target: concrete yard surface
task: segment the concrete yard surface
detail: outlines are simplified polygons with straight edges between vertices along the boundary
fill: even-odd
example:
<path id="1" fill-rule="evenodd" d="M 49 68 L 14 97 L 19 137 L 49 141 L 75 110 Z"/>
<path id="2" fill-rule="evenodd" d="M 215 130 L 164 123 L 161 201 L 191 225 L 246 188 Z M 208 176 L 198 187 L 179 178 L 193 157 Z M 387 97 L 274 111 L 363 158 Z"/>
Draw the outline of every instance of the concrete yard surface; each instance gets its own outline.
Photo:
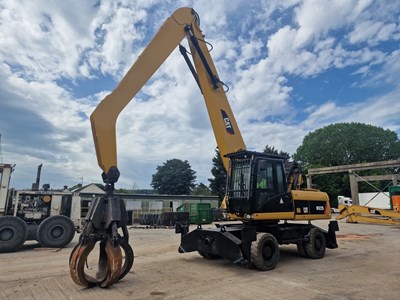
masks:
<path id="1" fill-rule="evenodd" d="M 282 246 L 280 260 L 275 270 L 264 272 L 237 266 L 225 260 L 208 260 L 200 256 L 197 252 L 181 254 L 177 251 L 181 235 L 175 233 L 173 229 L 151 229 L 129 228 L 130 241 L 135 253 L 135 260 L 132 270 L 120 282 L 104 289 L 97 287 L 89 289 L 83 288 L 73 283 L 69 274 L 68 260 L 73 246 L 77 244 L 78 234 L 68 247 L 63 249 L 49 249 L 37 248 L 37 243 L 29 242 L 20 252 L 0 254 L 0 299 L 109 299 L 224 299 L 320 299 L 400 299 L 400 237 L 400 226 L 392 225 L 347 224 L 341 221 L 339 225 L 338 239 L 339 249 L 327 249 L 325 258 L 317 260 L 300 257 L 294 245 Z M 317 221 L 312 223 L 327 230 L 328 221 Z M 196 226 L 191 226 L 192 231 Z"/>

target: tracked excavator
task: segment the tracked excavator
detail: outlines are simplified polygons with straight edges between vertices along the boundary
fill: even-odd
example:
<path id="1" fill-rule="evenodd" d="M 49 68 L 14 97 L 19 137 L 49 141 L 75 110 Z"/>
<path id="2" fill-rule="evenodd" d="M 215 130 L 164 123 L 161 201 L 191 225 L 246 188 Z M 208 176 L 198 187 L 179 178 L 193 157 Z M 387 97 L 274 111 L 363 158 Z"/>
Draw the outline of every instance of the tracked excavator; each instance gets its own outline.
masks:
<path id="1" fill-rule="evenodd" d="M 230 219 L 238 222 L 227 225 L 217 225 L 216 228 L 204 229 L 200 225 L 194 230 L 189 232 L 189 225 L 185 222 L 177 224 L 176 230 L 181 236 L 180 253 L 195 251 L 206 258 L 222 257 L 238 264 L 255 267 L 261 270 L 274 269 L 279 259 L 279 245 L 294 243 L 302 255 L 314 258 L 320 258 L 324 256 L 326 248 L 337 248 L 335 231 L 339 229 L 336 221 L 330 221 L 328 232 L 311 224 L 312 220 L 331 219 L 328 194 L 315 190 L 300 190 L 301 174 L 297 165 L 289 162 L 287 157 L 247 151 L 225 93 L 226 85 L 221 81 L 209 52 L 208 45 L 200 28 L 200 20 L 196 12 L 190 8 L 179 8 L 165 22 L 112 93 L 102 100 L 90 117 L 98 162 L 107 191 L 107 195 L 95 199 L 86 217 L 85 223 L 79 242 L 73 250 L 70 257 L 70 273 L 74 282 L 85 287 L 95 286 L 106 287 L 111 285 L 124 277 L 132 267 L 134 258 L 133 251 L 129 244 L 124 202 L 113 194 L 115 184 L 120 176 L 117 166 L 116 133 L 115 127 L 118 115 L 172 52 L 178 46 L 203 95 L 217 143 L 224 165 L 228 172 L 227 195 L 225 200 Z M 98 271 L 94 278 L 85 273 L 85 262 L 96 243 L 100 243 Z M 189 52 L 181 43 L 186 36 L 190 50 Z M 291 222 L 300 220 L 306 223 Z"/>

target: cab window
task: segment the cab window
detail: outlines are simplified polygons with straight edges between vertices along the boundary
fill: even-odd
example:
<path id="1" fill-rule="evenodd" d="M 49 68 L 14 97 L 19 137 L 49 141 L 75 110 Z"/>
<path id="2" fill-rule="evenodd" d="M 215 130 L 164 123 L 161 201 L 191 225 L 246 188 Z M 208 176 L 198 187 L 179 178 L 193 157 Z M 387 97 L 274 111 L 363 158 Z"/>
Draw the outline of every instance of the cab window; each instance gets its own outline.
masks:
<path id="1" fill-rule="evenodd" d="M 283 168 L 281 163 L 277 161 L 260 160 L 258 164 L 256 186 L 256 188 L 260 190 L 265 190 L 279 194 L 285 192 L 285 177 Z"/>
<path id="2" fill-rule="evenodd" d="M 270 190 L 274 189 L 273 188 L 273 169 L 272 165 L 265 160 L 261 160 L 258 165 L 256 186 L 258 188 L 256 189 Z"/>

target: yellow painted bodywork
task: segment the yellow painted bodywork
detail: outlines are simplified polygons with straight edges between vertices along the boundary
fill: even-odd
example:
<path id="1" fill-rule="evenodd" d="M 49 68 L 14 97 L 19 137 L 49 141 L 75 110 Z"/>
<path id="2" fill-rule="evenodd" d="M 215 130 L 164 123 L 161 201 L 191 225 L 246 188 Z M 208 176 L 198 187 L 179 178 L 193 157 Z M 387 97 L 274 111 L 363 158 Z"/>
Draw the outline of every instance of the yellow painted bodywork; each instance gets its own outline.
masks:
<path id="1" fill-rule="evenodd" d="M 201 41 L 205 39 L 198 25 L 195 13 L 191 8 L 180 8 L 173 13 L 164 23 L 149 44 L 143 51 L 112 93 L 105 97 L 90 116 L 93 136 L 99 166 L 106 174 L 112 166 L 117 167 L 116 122 L 119 114 L 133 98 L 143 86 L 186 36 L 185 25 L 191 25 L 194 36 Z M 246 149 L 245 145 L 225 94 L 223 87 L 220 83 L 218 88 L 214 89 L 196 50 L 188 39 L 191 52 L 201 88 L 214 132 L 217 143 L 225 168 L 228 169 L 228 159 L 222 156 L 228 153 Z M 200 41 L 199 45 L 214 75 L 219 78 L 205 42 Z M 224 121 L 221 115 L 221 110 L 225 111 L 229 117 L 230 121 L 235 133 L 230 135 L 226 130 Z"/>
<path id="2" fill-rule="evenodd" d="M 328 194 L 315 189 L 303 189 L 299 190 L 291 190 L 291 196 L 294 206 L 296 201 L 321 201 L 325 202 L 325 209 L 324 214 L 310 214 L 306 215 L 295 212 L 294 220 L 307 220 L 326 219 L 330 219 L 332 215 L 331 212 L 330 202 Z"/>
<path id="3" fill-rule="evenodd" d="M 234 214 L 230 214 L 229 217 L 230 220 L 243 220 L 241 221 L 250 220 L 258 221 L 269 220 L 309 220 L 328 219 L 332 218 L 329 200 L 329 196 L 324 192 L 314 189 L 303 189 L 301 190 L 294 190 L 290 191 L 293 207 L 293 211 L 287 212 L 274 212 L 254 213 L 250 215 L 238 216 Z M 296 211 L 295 206 L 296 201 L 321 201 L 325 202 L 325 210 L 323 214 L 303 214 Z"/>
<path id="4" fill-rule="evenodd" d="M 356 205 L 346 206 L 348 205 L 339 205 L 339 214 L 336 218 L 336 220 L 340 220 L 346 218 L 347 223 L 363 223 L 386 224 L 395 224 L 400 225 L 400 212 L 396 211 L 369 207 Z"/>

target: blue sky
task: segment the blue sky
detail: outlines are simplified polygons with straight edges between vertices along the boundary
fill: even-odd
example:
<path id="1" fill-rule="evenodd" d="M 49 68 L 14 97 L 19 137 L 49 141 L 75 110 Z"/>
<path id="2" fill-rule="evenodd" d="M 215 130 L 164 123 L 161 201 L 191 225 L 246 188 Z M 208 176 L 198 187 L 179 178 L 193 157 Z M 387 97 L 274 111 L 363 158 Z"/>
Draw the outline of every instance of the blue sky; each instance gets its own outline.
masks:
<path id="1" fill-rule="evenodd" d="M 338 122 L 364 122 L 400 133 L 400 84 L 398 79 L 400 74 L 400 1 L 345 0 L 265 1 L 163 1 L 159 0 L 125 1 L 5 1 L 0 1 L 0 106 L 1 162 L 17 164 L 10 185 L 17 188 L 29 188 L 35 180 L 37 166 L 43 162 L 42 183 L 50 183 L 53 188 L 80 183 L 101 182 L 88 118 L 98 103 L 111 92 L 167 17 L 181 6 L 193 7 L 200 16 L 202 31 L 213 46 L 212 55 L 221 79 L 231 87 L 227 95 L 248 149 L 261 151 L 266 144 L 293 154 L 308 132 Z M 177 49 L 119 117 L 117 125 L 118 161 L 121 176 L 117 188 L 150 188 L 151 177 L 157 166 L 172 158 L 187 160 L 197 173 L 197 182 L 208 183 L 216 144 L 201 94 Z"/>

